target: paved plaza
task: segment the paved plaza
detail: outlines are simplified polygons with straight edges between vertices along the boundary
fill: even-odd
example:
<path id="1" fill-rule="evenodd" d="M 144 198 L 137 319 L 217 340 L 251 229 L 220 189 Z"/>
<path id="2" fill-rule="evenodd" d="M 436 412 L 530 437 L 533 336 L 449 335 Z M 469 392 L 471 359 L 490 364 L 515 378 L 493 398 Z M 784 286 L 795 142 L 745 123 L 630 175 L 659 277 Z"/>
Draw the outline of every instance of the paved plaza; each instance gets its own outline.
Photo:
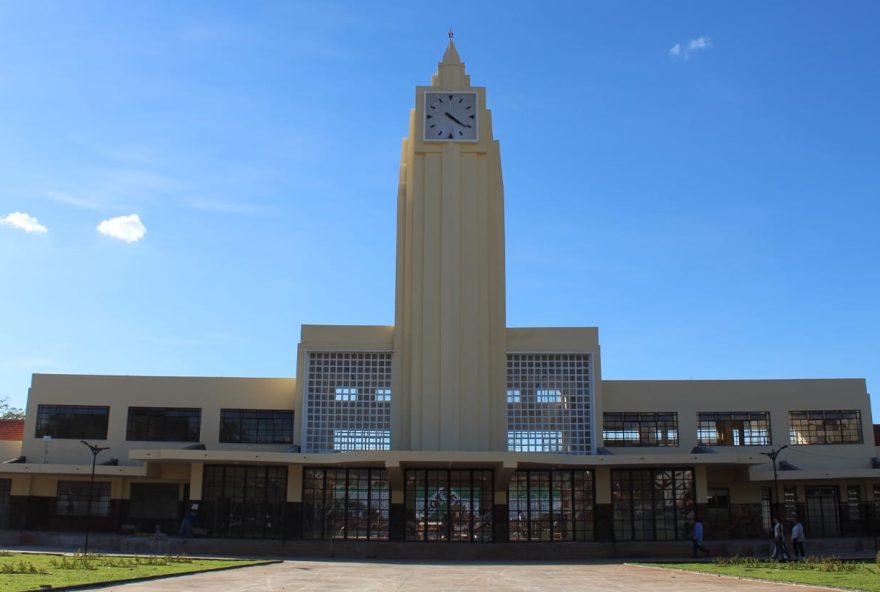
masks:
<path id="1" fill-rule="evenodd" d="M 669 592 L 689 591 L 700 592 L 804 592 L 828 589 L 743 580 L 654 568 L 616 564 L 467 564 L 319 561 L 286 561 L 279 564 L 192 575 L 132 584 L 111 586 L 102 589 L 129 592 L 178 592 L 182 590 L 211 592 L 280 591 L 336 592 L 347 591 L 378 591 L 423 592 L 430 591 L 485 592 L 489 590 L 518 591 L 570 591 L 575 590 Z"/>

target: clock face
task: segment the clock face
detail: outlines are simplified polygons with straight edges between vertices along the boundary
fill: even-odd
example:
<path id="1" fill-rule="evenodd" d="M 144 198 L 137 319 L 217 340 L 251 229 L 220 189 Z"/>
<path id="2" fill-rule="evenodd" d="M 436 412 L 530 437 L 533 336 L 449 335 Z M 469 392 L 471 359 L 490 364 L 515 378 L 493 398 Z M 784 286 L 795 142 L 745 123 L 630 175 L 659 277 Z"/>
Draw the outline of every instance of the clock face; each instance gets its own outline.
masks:
<path id="1" fill-rule="evenodd" d="M 426 92 L 425 97 L 424 122 L 424 141 L 477 141 L 477 108 L 476 93 L 466 92 Z"/>

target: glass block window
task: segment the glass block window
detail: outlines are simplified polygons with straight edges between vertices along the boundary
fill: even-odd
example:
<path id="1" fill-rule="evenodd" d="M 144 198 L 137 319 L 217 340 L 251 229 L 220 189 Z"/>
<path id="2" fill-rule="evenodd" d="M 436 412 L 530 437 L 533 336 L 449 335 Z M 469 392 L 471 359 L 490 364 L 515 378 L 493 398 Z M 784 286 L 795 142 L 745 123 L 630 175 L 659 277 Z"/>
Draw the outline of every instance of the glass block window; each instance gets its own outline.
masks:
<path id="1" fill-rule="evenodd" d="M 334 430 L 333 443 L 333 451 L 376 450 L 390 450 L 391 438 L 390 430 L 368 430 L 346 429 Z"/>
<path id="2" fill-rule="evenodd" d="M 509 537 L 511 541 L 588 541 L 594 539 L 594 490 L 592 470 L 518 470 L 513 476 L 508 491 Z"/>
<path id="3" fill-rule="evenodd" d="M 713 412 L 711 413 L 698 413 L 697 439 L 700 446 L 743 446 L 770 445 L 771 441 L 770 432 L 770 412 Z"/>
<path id="4" fill-rule="evenodd" d="M 678 446 L 677 412 L 617 412 L 603 414 L 603 442 L 605 446 Z"/>
<path id="5" fill-rule="evenodd" d="M 324 452 L 346 450 L 390 450 L 392 381 L 391 352 L 309 352 L 305 380 L 305 434 L 303 440 L 303 451 L 308 452 Z"/>
<path id="6" fill-rule="evenodd" d="M 507 355 L 508 431 L 508 450 L 519 452 L 545 452 L 579 454 L 592 454 L 592 426 L 593 392 L 590 354 L 512 353 Z"/>
<path id="7" fill-rule="evenodd" d="M 197 442 L 199 438 L 201 410 L 197 408 L 130 407 L 128 411 L 126 439 L 130 441 L 160 441 Z"/>
<path id="8" fill-rule="evenodd" d="M 319 469 L 305 469 L 303 476 L 303 517 L 304 539 L 379 540 L 389 540 L 390 489 L 387 471 L 383 469 L 361 469 L 323 468 Z"/>
<path id="9" fill-rule="evenodd" d="M 815 410 L 811 411 L 790 411 L 790 443 L 796 445 L 833 444 L 862 443 L 861 415 L 859 410 Z"/>
<path id="10" fill-rule="evenodd" d="M 612 470 L 612 513 L 616 540 L 622 541 L 637 540 L 681 540 L 689 538 L 694 518 L 695 496 L 693 469 L 641 469 L 627 470 Z"/>
<path id="11" fill-rule="evenodd" d="M 340 401 L 356 401 L 358 396 L 358 389 L 354 388 L 335 388 L 335 400 Z"/>
<path id="12" fill-rule="evenodd" d="M 492 542 L 493 484 L 493 470 L 432 470 L 410 469 L 405 471 L 405 484 L 406 540 L 413 541 L 446 542 Z"/>
<path id="13" fill-rule="evenodd" d="M 508 449 L 523 452 L 536 452 L 561 451 L 563 446 L 563 435 L 561 431 L 508 431 Z"/>
<path id="14" fill-rule="evenodd" d="M 291 444 L 293 440 L 293 432 L 294 412 L 290 410 L 259 410 L 237 409 L 221 409 L 220 430 L 220 442 L 227 443 L 272 444 Z"/>
<path id="15" fill-rule="evenodd" d="M 56 499 L 56 514 L 60 516 L 109 516 L 111 505 L 111 484 L 107 482 L 94 482 L 91 495 L 91 504 L 89 504 L 90 483 L 86 481 L 58 481 Z"/>
<path id="16" fill-rule="evenodd" d="M 40 438 L 44 436 L 61 439 L 107 439 L 110 407 L 106 406 L 43 405 L 39 405 L 37 415 L 35 437 Z"/>

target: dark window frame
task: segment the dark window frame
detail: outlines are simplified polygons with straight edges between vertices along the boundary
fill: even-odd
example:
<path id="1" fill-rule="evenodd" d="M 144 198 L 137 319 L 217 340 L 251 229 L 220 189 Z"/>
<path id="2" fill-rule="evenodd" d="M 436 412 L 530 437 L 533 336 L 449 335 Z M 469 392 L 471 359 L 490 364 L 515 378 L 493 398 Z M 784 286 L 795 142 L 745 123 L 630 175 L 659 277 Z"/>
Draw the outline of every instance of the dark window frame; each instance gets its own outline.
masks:
<path id="1" fill-rule="evenodd" d="M 225 408 L 220 410 L 220 418 L 219 439 L 221 443 L 248 444 L 293 444 L 295 414 L 294 410 L 272 409 L 257 409 Z M 261 436 L 268 433 L 266 438 Z"/>
<path id="2" fill-rule="evenodd" d="M 88 481 L 75 481 L 59 480 L 56 487 L 56 516 L 82 516 L 105 517 L 111 515 L 111 483 L 107 481 L 96 481 L 92 484 Z M 89 508 L 90 487 L 91 489 L 91 503 Z"/>
<path id="3" fill-rule="evenodd" d="M 466 543 L 487 543 L 493 541 L 494 507 L 494 471 L 490 469 L 414 469 L 404 470 L 404 503 L 406 519 L 405 541 L 430 544 L 437 542 Z M 419 507 L 424 513 L 420 520 L 418 514 Z M 429 513 L 435 513 L 434 519 L 430 519 Z M 418 495 L 420 488 L 422 496 Z"/>
<path id="4" fill-rule="evenodd" d="M 510 541 L 548 542 L 569 541 L 595 541 L 595 518 L 596 514 L 595 493 L 595 472 L 591 469 L 522 469 L 516 471 L 508 487 L 508 537 Z"/>
<path id="5" fill-rule="evenodd" d="M 678 412 L 605 412 L 603 416 L 603 445 L 607 447 L 679 447 Z M 626 438 L 627 434 L 636 434 L 638 438 Z M 617 438 L 609 437 L 615 434 L 619 434 Z"/>
<path id="6" fill-rule="evenodd" d="M 733 411 L 729 412 L 697 412 L 697 440 L 699 446 L 728 446 L 732 447 L 755 446 L 767 446 L 772 444 L 771 419 L 769 411 Z"/>
<path id="7" fill-rule="evenodd" d="M 789 411 L 790 431 L 789 436 L 791 445 L 821 445 L 860 444 L 864 443 L 862 428 L 861 410 L 805 410 Z"/>
<path id="8" fill-rule="evenodd" d="M 128 407 L 126 441 L 174 442 L 198 442 L 200 436 L 201 408 L 154 407 Z M 181 422 L 178 418 L 186 418 L 186 426 L 182 428 Z M 177 431 L 170 431 L 182 429 L 184 433 Z"/>
<path id="9" fill-rule="evenodd" d="M 48 436 L 54 439 L 80 439 L 103 440 L 108 439 L 110 406 L 47 404 L 38 404 L 35 432 L 35 437 L 40 438 Z M 94 425 L 83 425 L 85 418 L 99 418 L 91 423 Z M 59 416 L 67 416 L 60 419 L 55 419 Z M 103 416 L 103 421 L 98 417 Z M 81 421 L 77 422 L 78 417 Z"/>
<path id="10" fill-rule="evenodd" d="M 616 541 L 660 540 L 688 540 L 696 511 L 696 471 L 692 466 L 648 469 L 611 469 L 612 519 Z"/>
<path id="11" fill-rule="evenodd" d="M 352 540 L 389 541 L 391 503 L 391 491 L 387 469 L 322 467 L 303 469 L 303 538 L 313 540 Z"/>

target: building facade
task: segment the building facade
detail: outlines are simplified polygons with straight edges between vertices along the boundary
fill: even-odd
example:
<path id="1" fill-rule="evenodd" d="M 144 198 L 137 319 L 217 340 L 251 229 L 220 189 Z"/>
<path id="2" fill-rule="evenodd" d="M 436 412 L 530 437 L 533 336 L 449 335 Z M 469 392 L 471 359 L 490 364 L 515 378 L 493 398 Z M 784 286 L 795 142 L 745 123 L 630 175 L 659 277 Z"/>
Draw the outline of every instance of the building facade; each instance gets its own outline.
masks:
<path id="1" fill-rule="evenodd" d="M 494 136 L 484 88 L 473 86 L 451 40 L 430 85 L 417 87 L 399 172 L 395 325 L 391 326 L 302 326 L 295 378 L 230 378 L 33 375 L 20 453 L 0 468 L 0 524 L 22 529 L 79 530 L 87 517 L 97 529 L 115 532 L 151 532 L 157 523 L 174 532 L 184 514 L 194 509 L 198 536 L 282 539 L 483 543 L 545 541 L 666 541 L 687 539 L 698 515 L 715 537 L 764 537 L 773 513 L 802 516 L 812 537 L 880 533 L 880 461 L 873 437 L 870 403 L 864 380 L 603 381 L 597 328 L 511 328 L 506 325 L 504 203 L 499 144 Z M 98 457 L 94 486 L 90 486 L 92 455 L 82 440 L 110 448 Z M 774 467 L 766 455 L 786 445 Z"/>

